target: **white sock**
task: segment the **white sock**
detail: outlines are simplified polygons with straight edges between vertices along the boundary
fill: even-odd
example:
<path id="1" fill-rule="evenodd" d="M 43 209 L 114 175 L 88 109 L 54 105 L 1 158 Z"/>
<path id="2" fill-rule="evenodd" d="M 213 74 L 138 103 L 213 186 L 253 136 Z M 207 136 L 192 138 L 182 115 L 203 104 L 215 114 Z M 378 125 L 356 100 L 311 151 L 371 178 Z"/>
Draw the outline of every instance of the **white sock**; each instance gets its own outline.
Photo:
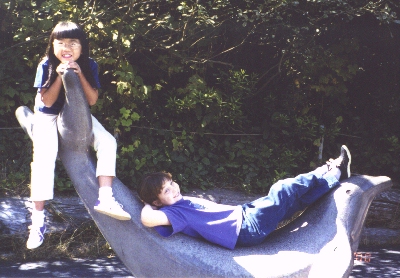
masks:
<path id="1" fill-rule="evenodd" d="M 40 211 L 33 209 L 32 212 L 31 218 L 32 222 L 32 226 L 41 227 L 44 225 L 44 221 L 45 217 L 44 210 Z"/>
<path id="2" fill-rule="evenodd" d="M 103 186 L 105 187 L 100 187 L 99 190 L 99 200 L 104 200 L 111 199 L 113 196 L 112 187 Z"/>

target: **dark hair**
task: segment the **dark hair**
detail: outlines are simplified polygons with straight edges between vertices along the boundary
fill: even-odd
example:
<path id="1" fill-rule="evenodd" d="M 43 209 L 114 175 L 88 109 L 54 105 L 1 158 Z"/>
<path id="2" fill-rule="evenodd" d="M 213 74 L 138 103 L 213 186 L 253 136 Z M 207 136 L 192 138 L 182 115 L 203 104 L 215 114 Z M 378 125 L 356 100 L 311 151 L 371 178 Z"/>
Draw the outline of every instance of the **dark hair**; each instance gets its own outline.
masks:
<path id="1" fill-rule="evenodd" d="M 82 47 L 82 51 L 80 56 L 77 62 L 86 78 L 92 87 L 96 88 L 97 86 L 90 67 L 89 56 L 89 43 L 86 35 L 82 28 L 77 24 L 73 22 L 59 22 L 54 28 L 50 35 L 48 44 L 46 52 L 46 56 L 49 61 L 49 75 L 48 79 L 44 85 L 49 86 L 54 82 L 57 77 L 56 69 L 60 63 L 58 59 L 54 54 L 54 47 L 53 43 L 55 39 L 59 39 L 58 40 L 67 38 L 74 39 L 79 39 Z"/>
<path id="2" fill-rule="evenodd" d="M 141 200 L 149 204 L 153 205 L 154 201 L 158 200 L 158 196 L 161 192 L 162 188 L 162 186 L 165 182 L 166 181 L 172 180 L 172 176 L 170 173 L 164 172 L 157 172 L 146 175 L 143 179 L 138 190 L 138 193 Z"/>

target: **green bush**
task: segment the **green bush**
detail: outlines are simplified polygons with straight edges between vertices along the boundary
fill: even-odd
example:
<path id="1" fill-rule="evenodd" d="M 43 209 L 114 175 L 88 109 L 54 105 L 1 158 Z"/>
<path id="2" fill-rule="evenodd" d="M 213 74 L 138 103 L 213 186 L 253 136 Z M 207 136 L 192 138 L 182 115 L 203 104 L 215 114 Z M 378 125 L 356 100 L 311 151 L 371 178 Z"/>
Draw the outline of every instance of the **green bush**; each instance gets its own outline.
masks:
<path id="1" fill-rule="evenodd" d="M 395 20 L 400 8 L 394 2 L 369 1 L 225 1 L 121 1 L 117 3 L 106 1 L 17 1 L 0 3 L 0 57 L 3 61 L 0 65 L 0 127 L 13 128 L 18 126 L 14 116 L 15 109 L 22 104 L 32 107 L 35 91 L 32 86 L 37 64 L 44 54 L 50 29 L 60 20 L 73 20 L 83 25 L 90 38 L 92 56 L 100 64 L 101 97 L 91 111 L 118 140 L 117 176 L 133 190 L 145 172 L 166 170 L 172 173 L 184 188 L 221 186 L 248 191 L 268 191 L 269 186 L 279 179 L 307 171 L 331 157 L 337 156 L 340 144 L 348 144 L 353 154 L 353 169 L 355 173 L 385 175 L 399 180 L 399 84 L 399 48 L 400 24 Z M 29 182 L 30 147 L 27 138 L 18 130 L 1 130 L 2 188 L 8 190 Z M 71 185 L 63 169 L 58 164 L 56 184 L 57 190 L 69 190 Z M 318 155 L 322 148 L 322 161 Z"/>

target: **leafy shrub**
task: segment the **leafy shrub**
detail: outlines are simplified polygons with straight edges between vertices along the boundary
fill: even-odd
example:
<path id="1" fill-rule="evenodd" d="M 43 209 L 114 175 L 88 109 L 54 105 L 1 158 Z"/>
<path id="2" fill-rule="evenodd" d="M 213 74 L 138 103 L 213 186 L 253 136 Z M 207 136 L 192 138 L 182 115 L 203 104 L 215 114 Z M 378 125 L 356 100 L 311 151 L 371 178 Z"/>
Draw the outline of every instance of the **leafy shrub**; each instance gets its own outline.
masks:
<path id="1" fill-rule="evenodd" d="M 32 107 L 35 91 L 31 86 L 38 62 L 44 54 L 49 33 L 58 20 L 72 20 L 81 23 L 89 35 L 93 57 L 99 62 L 102 88 L 100 97 L 92 112 L 119 141 L 117 175 L 133 189 L 145 172 L 165 170 L 171 172 L 185 188 L 221 186 L 249 191 L 266 191 L 273 182 L 311 169 L 330 157 L 335 157 L 341 144 L 348 144 L 354 155 L 354 170 L 359 173 L 382 174 L 399 179 L 399 86 L 397 80 L 400 68 L 398 64 L 400 25 L 395 22 L 399 6 L 391 2 L 371 1 L 183 1 L 125 1 L 114 3 L 107 1 L 66 1 L 49 0 L 45 1 L 13 1 L 0 3 L 0 56 L 3 62 L 0 66 L 0 125 L 5 128 L 18 126 L 13 115 L 15 108 L 21 105 Z M 26 138 L 18 132 L 2 136 L 0 152 L 3 169 L 3 188 L 28 181 L 30 155 Z M 72 187 L 62 167 L 57 167 L 56 187 L 60 190 L 68 190 Z"/>

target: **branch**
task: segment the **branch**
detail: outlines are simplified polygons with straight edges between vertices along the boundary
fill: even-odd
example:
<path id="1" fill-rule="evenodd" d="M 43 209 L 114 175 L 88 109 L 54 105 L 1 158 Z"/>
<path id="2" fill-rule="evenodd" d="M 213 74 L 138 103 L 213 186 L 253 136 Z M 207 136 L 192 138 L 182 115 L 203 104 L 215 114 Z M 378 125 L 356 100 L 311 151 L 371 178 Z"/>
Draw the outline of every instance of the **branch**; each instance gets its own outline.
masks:
<path id="1" fill-rule="evenodd" d="M 253 27 L 251 31 L 247 33 L 246 37 L 242 40 L 242 42 L 237 45 L 223 51 L 222 52 L 211 57 L 209 58 L 212 59 L 227 52 L 231 51 L 235 49 L 244 44 L 246 40 L 250 35 L 256 28 L 256 27 L 258 24 L 254 26 Z M 204 61 L 205 62 L 207 62 L 208 59 Z"/>

